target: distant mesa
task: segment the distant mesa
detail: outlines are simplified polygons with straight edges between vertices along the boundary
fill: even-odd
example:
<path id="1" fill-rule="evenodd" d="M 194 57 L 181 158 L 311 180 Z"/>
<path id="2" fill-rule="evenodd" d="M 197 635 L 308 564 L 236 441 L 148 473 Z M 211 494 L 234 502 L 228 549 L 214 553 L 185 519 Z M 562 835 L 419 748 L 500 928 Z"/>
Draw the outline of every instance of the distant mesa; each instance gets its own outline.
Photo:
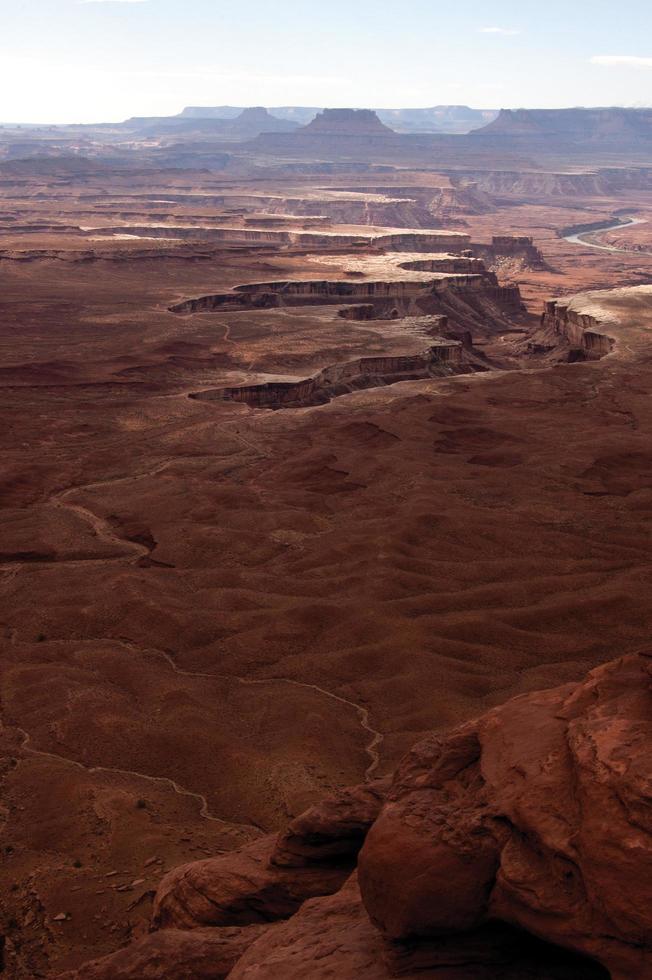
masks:
<path id="1" fill-rule="evenodd" d="M 299 123 L 284 119 L 280 119 L 270 114 L 265 107 L 247 107 L 234 116 L 220 117 L 211 113 L 205 116 L 192 113 L 169 117 L 135 117 L 129 120 L 123 125 L 154 135 L 199 133 L 204 136 L 209 135 L 219 138 L 232 139 L 252 138 L 265 133 L 293 132 L 299 128 Z M 207 109 L 200 111 L 211 112 Z"/>
<path id="2" fill-rule="evenodd" d="M 591 109 L 579 108 L 552 110 L 519 109 L 515 110 L 501 110 L 497 118 L 484 127 L 475 131 L 475 136 L 501 136 L 555 138 L 570 141 L 589 140 L 599 142 L 626 140 L 652 140 L 652 109 L 633 109 L 612 107 Z"/>
<path id="3" fill-rule="evenodd" d="M 335 108 L 322 110 L 307 126 L 298 131 L 303 134 L 360 135 L 395 135 L 393 130 L 381 122 L 376 112 L 366 109 Z"/>
<path id="4" fill-rule="evenodd" d="M 497 117 L 499 111 L 491 109 L 475 109 L 462 105 L 439 105 L 426 108 L 373 108 L 380 121 L 395 131 L 401 133 L 433 133 L 464 134 L 483 126 Z M 187 106 L 176 118 L 186 121 L 190 119 L 207 119 L 234 120 L 242 111 L 241 107 L 223 105 L 221 106 Z M 317 114 L 323 112 L 323 107 L 293 106 L 266 107 L 276 120 L 287 120 L 306 126 Z"/>
<path id="5" fill-rule="evenodd" d="M 245 109 L 227 125 L 229 130 L 233 132 L 241 130 L 249 133 L 253 131 L 257 133 L 274 132 L 291 132 L 297 129 L 299 124 L 285 119 L 280 119 L 274 116 L 264 107 L 251 107 Z"/>
<path id="6" fill-rule="evenodd" d="M 187 106 L 175 118 L 186 120 L 191 119 L 210 119 L 233 120 L 247 110 L 242 107 L 224 105 L 220 106 Z M 298 125 L 306 125 L 321 109 L 317 107 L 299 107 L 285 106 L 283 107 L 265 107 L 268 114 L 276 120 L 282 120 L 294 122 Z"/>

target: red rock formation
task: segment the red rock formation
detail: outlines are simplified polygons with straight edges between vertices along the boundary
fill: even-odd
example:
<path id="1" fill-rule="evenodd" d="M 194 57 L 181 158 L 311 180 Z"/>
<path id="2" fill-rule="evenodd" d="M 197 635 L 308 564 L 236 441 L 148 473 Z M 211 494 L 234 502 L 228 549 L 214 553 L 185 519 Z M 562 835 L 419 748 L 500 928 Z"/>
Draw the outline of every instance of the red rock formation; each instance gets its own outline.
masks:
<path id="1" fill-rule="evenodd" d="M 362 896 L 371 917 L 388 938 L 431 937 L 469 928 L 493 919 L 509 922 L 551 942 L 595 958 L 611 971 L 613 980 L 652 975 L 652 819 L 649 808 L 649 789 L 652 772 L 648 749 L 652 735 L 651 666 L 649 658 L 632 656 L 593 671 L 585 682 L 518 698 L 446 736 L 435 735 L 418 744 L 399 767 L 386 805 L 368 837 L 359 861 Z"/>
<path id="2" fill-rule="evenodd" d="M 336 895 L 309 901 L 289 920 L 270 929 L 248 949 L 229 974 L 229 980 L 331 980 L 384 980 L 396 976 L 409 980 L 608 980 L 608 975 L 599 966 L 538 941 L 509 926 L 494 924 L 472 933 L 443 937 L 435 942 L 388 943 L 371 924 L 361 900 L 355 873 Z"/>
<path id="3" fill-rule="evenodd" d="M 315 865 L 298 871 L 285 869 L 273 863 L 275 841 L 272 835 L 241 850 L 179 867 L 167 875 L 160 884 L 154 906 L 154 922 L 157 927 L 191 928 L 198 926 L 250 925 L 285 918 L 294 913 L 306 899 L 335 891 L 340 887 L 348 872 L 348 867 Z"/>
<path id="4" fill-rule="evenodd" d="M 355 859 L 369 829 L 377 818 L 383 804 L 390 780 L 382 779 L 358 786 L 345 789 L 314 806 L 291 822 L 286 832 L 278 837 L 272 860 L 276 866 L 301 867 L 329 862 Z"/>
<path id="5" fill-rule="evenodd" d="M 323 404 L 340 395 L 364 388 L 379 387 L 405 380 L 465 373 L 485 368 L 479 361 L 464 356 L 464 345 L 458 340 L 440 340 L 425 349 L 411 354 L 367 357 L 327 367 L 313 376 L 296 381 L 282 381 L 207 390 L 194 393 L 190 397 L 200 400 L 224 400 L 242 402 L 256 407 L 277 409 Z"/>
<path id="6" fill-rule="evenodd" d="M 458 179 L 451 179 L 451 187 L 442 187 L 437 189 L 428 203 L 428 210 L 440 225 L 446 228 L 452 224 L 464 224 L 464 216 L 476 214 L 483 214 L 495 210 L 494 204 L 489 196 L 479 188 L 477 182 Z"/>
<path id="7" fill-rule="evenodd" d="M 66 976 L 66 980 L 222 977 L 227 962 L 231 980 L 293 980 L 337 977 L 376 980 L 391 976 L 453 980 L 580 980 L 630 980 L 652 976 L 652 820 L 649 804 L 652 769 L 648 751 L 652 734 L 651 659 L 642 655 L 623 658 L 593 671 L 584 682 L 519 697 L 448 734 L 434 734 L 416 745 L 400 765 L 390 785 L 383 781 L 344 791 L 296 819 L 276 843 L 271 837 L 237 852 L 182 867 L 165 878 L 156 897 L 154 925 L 173 928 Z M 366 835 L 358 860 L 358 875 L 350 874 L 355 855 Z M 170 957 L 168 972 L 161 973 L 163 957 Z M 264 923 L 282 919 L 287 921 L 267 928 Z"/>

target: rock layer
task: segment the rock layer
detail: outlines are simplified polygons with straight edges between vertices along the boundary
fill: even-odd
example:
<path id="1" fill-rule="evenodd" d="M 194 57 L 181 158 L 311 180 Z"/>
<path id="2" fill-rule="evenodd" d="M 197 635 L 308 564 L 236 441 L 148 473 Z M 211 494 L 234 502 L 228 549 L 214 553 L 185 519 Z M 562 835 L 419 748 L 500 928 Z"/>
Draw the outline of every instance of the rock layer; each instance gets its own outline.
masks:
<path id="1" fill-rule="evenodd" d="M 201 400 L 222 400 L 240 402 L 256 407 L 278 409 L 324 404 L 333 398 L 356 390 L 387 385 L 407 380 L 464 373 L 478 369 L 465 355 L 462 343 L 454 340 L 440 340 L 421 352 L 403 355 L 367 357 L 325 368 L 314 376 L 296 381 L 274 381 L 258 384 L 205 390 L 191 396 Z"/>
<path id="2" fill-rule="evenodd" d="M 615 341 L 606 334 L 604 322 L 598 315 L 573 308 L 573 300 L 569 301 L 550 301 L 546 303 L 541 322 L 542 329 L 551 336 L 552 345 L 556 348 L 564 347 L 570 349 L 570 360 L 597 359 L 611 352 Z"/>

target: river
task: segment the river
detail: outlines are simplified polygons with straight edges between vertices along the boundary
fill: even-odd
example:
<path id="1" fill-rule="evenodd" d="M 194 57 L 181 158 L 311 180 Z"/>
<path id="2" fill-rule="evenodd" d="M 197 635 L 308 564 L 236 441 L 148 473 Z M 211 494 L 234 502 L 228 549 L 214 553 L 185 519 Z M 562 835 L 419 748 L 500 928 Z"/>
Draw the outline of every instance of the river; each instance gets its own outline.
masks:
<path id="1" fill-rule="evenodd" d="M 634 250 L 623 249 L 612 245 L 600 244 L 587 240 L 585 236 L 627 227 L 628 225 L 644 223 L 646 219 L 630 217 L 617 222 L 610 221 L 602 226 L 586 231 L 567 236 L 563 239 L 571 243 L 606 251 L 615 252 L 625 252 L 631 255 Z M 650 253 L 638 253 L 641 254 L 652 254 Z"/>

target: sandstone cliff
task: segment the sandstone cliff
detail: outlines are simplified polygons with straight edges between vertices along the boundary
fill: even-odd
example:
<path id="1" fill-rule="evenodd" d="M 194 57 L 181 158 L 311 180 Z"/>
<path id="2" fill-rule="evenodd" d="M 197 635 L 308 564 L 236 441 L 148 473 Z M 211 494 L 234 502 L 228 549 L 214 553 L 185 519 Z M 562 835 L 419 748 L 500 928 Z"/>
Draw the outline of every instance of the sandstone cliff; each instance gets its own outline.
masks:
<path id="1" fill-rule="evenodd" d="M 558 350 L 569 350 L 569 360 L 597 359 L 611 352 L 615 342 L 606 332 L 606 324 L 596 313 L 583 311 L 573 307 L 574 299 L 563 301 L 547 301 L 541 319 L 542 335 L 550 338 L 551 346 Z"/>
<path id="2" fill-rule="evenodd" d="M 471 372 L 478 367 L 466 356 L 461 342 L 453 340 L 439 340 L 424 350 L 411 354 L 365 357 L 327 367 L 310 377 L 296 381 L 274 381 L 251 385 L 206 390 L 190 396 L 200 400 L 225 400 L 245 403 L 254 407 L 279 409 L 323 404 L 338 396 L 362 389 L 387 385 L 401 381 Z"/>

